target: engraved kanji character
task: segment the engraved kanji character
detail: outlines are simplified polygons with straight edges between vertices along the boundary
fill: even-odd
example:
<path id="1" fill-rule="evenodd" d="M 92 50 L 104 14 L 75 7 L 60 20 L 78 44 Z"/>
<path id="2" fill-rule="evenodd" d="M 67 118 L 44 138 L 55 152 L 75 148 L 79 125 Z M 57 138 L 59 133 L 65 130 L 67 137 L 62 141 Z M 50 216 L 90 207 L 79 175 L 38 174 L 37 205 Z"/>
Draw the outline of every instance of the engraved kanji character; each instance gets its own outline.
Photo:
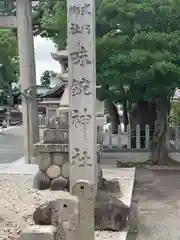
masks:
<path id="1" fill-rule="evenodd" d="M 72 62 L 74 63 L 72 64 L 78 65 L 76 64 L 80 64 L 80 66 L 84 67 L 86 63 L 87 64 L 91 64 L 91 61 L 88 59 L 88 55 L 87 51 L 84 46 L 79 46 L 79 51 L 75 52 L 74 52 L 70 54 Z"/>
<path id="2" fill-rule="evenodd" d="M 71 23 L 71 25 L 69 29 L 70 33 L 73 34 L 82 33 L 82 31 L 81 27 L 77 24 L 75 24 Z"/>
<path id="3" fill-rule="evenodd" d="M 72 84 L 72 96 L 76 96 L 81 94 L 83 91 L 85 95 L 89 95 L 92 93 L 89 90 L 90 85 L 90 81 L 84 78 L 83 78 L 79 81 L 78 81 L 75 79 L 73 79 Z"/>

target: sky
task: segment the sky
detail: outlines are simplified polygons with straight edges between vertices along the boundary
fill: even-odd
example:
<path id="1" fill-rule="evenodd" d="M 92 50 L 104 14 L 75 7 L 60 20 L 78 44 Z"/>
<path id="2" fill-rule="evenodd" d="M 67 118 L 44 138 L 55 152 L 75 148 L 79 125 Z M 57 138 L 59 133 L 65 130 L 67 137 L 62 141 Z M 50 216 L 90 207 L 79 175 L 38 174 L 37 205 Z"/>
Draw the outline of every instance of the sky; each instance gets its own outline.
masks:
<path id="1" fill-rule="evenodd" d="M 61 71 L 60 64 L 52 58 L 50 53 L 55 53 L 56 51 L 54 45 L 51 40 L 48 40 L 39 36 L 35 37 L 34 38 L 35 55 L 36 69 L 36 80 L 38 85 L 40 82 L 40 78 L 42 74 L 45 70 L 52 70 L 56 72 L 60 72 Z"/>

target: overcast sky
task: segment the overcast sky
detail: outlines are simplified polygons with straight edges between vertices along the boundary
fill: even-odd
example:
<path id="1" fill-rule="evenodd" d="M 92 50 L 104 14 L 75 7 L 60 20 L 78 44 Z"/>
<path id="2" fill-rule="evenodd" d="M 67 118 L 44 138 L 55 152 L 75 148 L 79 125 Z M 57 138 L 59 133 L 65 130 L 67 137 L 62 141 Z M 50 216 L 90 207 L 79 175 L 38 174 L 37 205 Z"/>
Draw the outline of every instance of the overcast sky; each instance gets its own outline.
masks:
<path id="1" fill-rule="evenodd" d="M 34 38 L 35 53 L 36 69 L 36 76 L 37 84 L 41 83 L 40 82 L 40 78 L 42 74 L 45 70 L 52 70 L 56 72 L 60 72 L 61 70 L 59 63 L 57 61 L 53 60 L 50 53 L 52 52 L 56 52 L 56 50 L 52 41 L 42 38 L 39 36 L 38 36 Z"/>

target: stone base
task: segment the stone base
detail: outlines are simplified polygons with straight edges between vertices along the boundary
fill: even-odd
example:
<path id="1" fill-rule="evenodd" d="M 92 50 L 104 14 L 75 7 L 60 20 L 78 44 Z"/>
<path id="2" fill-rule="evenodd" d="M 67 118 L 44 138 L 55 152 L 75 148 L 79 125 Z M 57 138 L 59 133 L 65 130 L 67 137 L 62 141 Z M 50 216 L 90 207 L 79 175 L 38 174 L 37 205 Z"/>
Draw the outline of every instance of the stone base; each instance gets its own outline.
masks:
<path id="1" fill-rule="evenodd" d="M 126 227 L 128 218 L 130 214 L 132 193 L 134 182 L 135 172 L 135 168 L 131 169 L 124 169 L 120 171 L 115 169 L 110 171 L 105 170 L 105 177 L 107 177 L 102 188 L 98 192 L 96 199 L 95 208 L 95 226 L 96 230 L 108 230 L 119 231 L 125 227 Z M 47 215 L 42 213 L 45 211 L 46 213 L 49 208 L 48 202 L 45 209 L 43 205 L 38 208 L 41 209 L 41 214 L 42 218 L 38 219 L 39 223 L 46 224 L 46 217 L 44 220 L 43 217 Z"/>
<path id="2" fill-rule="evenodd" d="M 129 206 L 126 205 L 120 200 L 118 195 L 122 194 L 121 193 L 120 185 L 118 180 L 105 180 L 104 183 L 103 187 L 100 191 L 99 189 L 96 199 L 95 208 L 95 224 L 96 230 L 109 230 L 118 231 L 125 227 L 126 224 L 126 220 L 129 213 Z"/>
<path id="3" fill-rule="evenodd" d="M 22 166 L 22 162 L 15 167 L 14 169 L 15 165 L 12 170 L 5 171 L 1 174 L 1 178 L 4 183 L 1 188 L 1 192 L 6 194 L 2 195 L 6 198 L 3 198 L 4 206 L 2 209 L 2 215 L 5 214 L 6 218 L 4 219 L 5 223 L 11 222 L 14 224 L 18 224 L 23 231 L 25 228 L 25 217 L 29 216 L 27 224 L 32 224 L 32 214 L 35 210 L 34 207 L 42 204 L 47 201 L 51 201 L 58 198 L 71 195 L 67 192 L 63 191 L 37 191 L 32 189 L 32 183 L 34 175 L 38 169 L 34 168 L 32 172 L 32 165 L 26 163 L 26 167 Z M 135 172 L 135 168 L 131 168 L 125 169 L 124 168 L 118 169 L 110 169 L 108 166 L 108 169 L 103 169 L 103 174 L 106 179 L 110 180 L 115 179 L 119 179 L 119 182 L 121 191 L 117 195 L 122 202 L 129 207 L 131 204 L 132 193 L 134 181 Z M 135 223 L 130 221 L 130 227 L 128 226 L 121 231 L 95 231 L 95 240 L 110 239 L 123 240 L 127 239 L 127 234 L 131 231 L 138 231 L 137 226 L 133 224 Z M 9 211 L 7 206 L 12 205 L 12 203 L 15 207 L 15 211 Z M 10 203 L 7 201 L 11 198 L 13 202 Z M 27 212 L 24 212 L 23 208 L 27 208 Z M 8 191 L 9 187 L 14 191 Z M 16 213 L 16 209 L 18 209 L 19 213 Z M 37 199 L 39 199 L 38 202 L 39 204 L 37 205 Z M 7 235 L 2 235 L 7 238 Z M 132 212 L 129 213 L 132 215 Z M 9 174 L 6 172 L 10 172 Z M 132 218 L 134 220 L 133 215 Z"/>
<path id="4" fill-rule="evenodd" d="M 49 189 L 54 190 L 61 190 L 65 191 L 69 190 L 69 179 L 64 177 L 65 176 L 60 175 L 61 173 L 54 175 L 55 177 L 52 178 L 52 177 L 54 173 L 52 169 L 52 173 L 51 178 L 48 176 L 47 171 L 41 171 L 39 170 L 36 174 L 34 178 L 33 185 L 34 188 L 36 189 L 43 190 L 51 188 Z M 53 166 L 52 164 L 51 166 Z"/>
<path id="5" fill-rule="evenodd" d="M 69 144 L 55 143 L 44 143 L 44 141 L 41 141 L 39 142 L 35 144 L 34 143 L 35 150 L 36 152 L 45 153 L 49 152 L 53 153 L 53 152 L 57 153 L 55 152 L 61 152 L 59 153 L 63 152 L 68 153 L 69 151 Z M 101 148 L 100 144 L 97 144 L 97 152 L 101 152 Z"/>
<path id="6" fill-rule="evenodd" d="M 54 143 L 46 143 L 42 141 L 34 145 L 37 155 L 35 163 L 39 166 L 39 170 L 36 174 L 34 178 L 34 188 L 41 190 L 50 188 L 52 190 L 63 190 L 67 191 L 69 188 L 69 161 L 68 144 Z M 103 184 L 103 180 L 102 171 L 100 167 L 100 147 L 101 146 L 97 145 L 97 159 L 98 165 L 97 172 L 98 184 L 98 188 L 101 188 Z M 55 131 L 57 131 L 56 128 Z"/>
<path id="7" fill-rule="evenodd" d="M 112 169 L 108 168 L 103 170 L 103 175 L 106 180 L 103 188 L 99 192 L 96 198 L 95 213 L 95 217 L 96 229 L 107 230 L 114 230 L 119 232 L 111 234 L 115 235 L 115 239 L 123 239 L 123 240 L 127 238 L 127 234 L 131 228 L 135 227 L 134 216 L 135 211 L 137 216 L 137 209 L 132 211 L 132 204 L 131 202 L 133 190 L 135 175 L 135 168 L 130 168 Z M 119 230 L 124 229 L 121 231 Z"/>
<path id="8" fill-rule="evenodd" d="M 41 141 L 39 142 L 34 145 L 35 149 L 36 152 L 41 153 L 48 153 L 46 152 L 54 153 L 61 152 L 65 153 L 64 152 L 68 153 L 69 149 L 68 148 L 68 144 L 54 143 L 44 143 L 44 141 Z"/>
<path id="9" fill-rule="evenodd" d="M 60 166 L 51 163 L 48 168 L 45 169 L 47 170 L 39 170 L 35 175 L 33 183 L 33 187 L 36 189 L 42 190 L 49 189 L 49 188 L 52 190 L 59 190 L 68 191 L 69 189 L 69 165 L 67 161 L 65 163 Z M 99 164 L 97 168 L 98 185 L 98 189 L 102 188 L 104 184 L 104 179 L 102 174 L 102 170 Z"/>

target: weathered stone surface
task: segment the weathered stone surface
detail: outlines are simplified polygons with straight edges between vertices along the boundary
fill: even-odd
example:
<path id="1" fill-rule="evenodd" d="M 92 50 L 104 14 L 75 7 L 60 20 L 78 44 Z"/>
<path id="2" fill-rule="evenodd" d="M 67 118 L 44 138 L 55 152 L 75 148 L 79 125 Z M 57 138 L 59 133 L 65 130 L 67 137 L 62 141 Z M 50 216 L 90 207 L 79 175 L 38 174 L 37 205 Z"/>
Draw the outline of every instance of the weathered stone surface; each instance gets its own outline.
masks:
<path id="1" fill-rule="evenodd" d="M 39 152 L 44 152 L 46 153 L 51 152 L 49 153 L 57 152 L 68 153 L 69 151 L 69 144 L 64 144 L 58 143 L 52 144 L 54 143 L 44 143 L 44 141 L 41 141 L 35 144 L 34 145 L 36 151 Z M 99 145 L 97 145 L 97 150 L 99 147 Z"/>
<path id="2" fill-rule="evenodd" d="M 60 176 L 61 174 L 61 167 L 57 165 L 51 165 L 46 171 L 47 176 L 51 179 L 54 179 Z"/>
<path id="3" fill-rule="evenodd" d="M 139 232 L 140 224 L 139 214 L 138 207 L 138 202 L 133 200 L 131 203 L 131 208 L 130 206 L 129 214 L 128 216 L 126 225 L 129 227 L 129 232 L 132 233 L 137 233 Z"/>
<path id="4" fill-rule="evenodd" d="M 61 176 L 57 178 L 52 180 L 51 183 L 50 187 L 52 191 L 53 190 L 67 190 L 69 186 L 69 182 L 68 179 L 65 178 Z"/>
<path id="5" fill-rule="evenodd" d="M 34 221 L 36 224 L 45 225 L 49 224 L 53 225 L 56 229 L 56 240 L 79 240 L 78 236 L 79 224 L 79 200 L 76 196 L 72 196 L 70 195 L 68 196 L 64 196 L 60 198 L 48 202 L 38 207 L 34 213 L 33 217 Z"/>
<path id="6" fill-rule="evenodd" d="M 43 137 L 44 143 L 68 143 L 69 139 L 68 130 L 60 129 L 46 129 L 45 131 L 44 129 Z"/>
<path id="7" fill-rule="evenodd" d="M 67 129 L 69 128 L 68 119 L 68 112 L 64 112 L 62 113 L 61 114 L 61 115 L 57 117 L 57 116 L 51 118 L 47 126 L 47 128 L 52 129 Z"/>
<path id="8" fill-rule="evenodd" d="M 62 176 L 66 178 L 69 178 L 69 162 L 65 162 L 62 166 Z"/>
<path id="9" fill-rule="evenodd" d="M 80 180 L 76 182 L 75 182 L 72 187 L 72 194 L 78 197 L 80 206 L 80 217 L 79 236 L 79 240 L 89 239 L 88 240 L 94 239 L 94 197 L 93 184 L 90 182 L 86 180 Z"/>
<path id="10" fill-rule="evenodd" d="M 23 231 L 22 235 L 22 239 L 25 240 L 55 240 L 56 234 L 56 228 L 52 226 L 33 226 L 29 227 Z"/>
<path id="11" fill-rule="evenodd" d="M 36 209 L 33 215 L 33 219 L 35 223 L 35 224 L 40 225 L 51 225 L 52 213 L 51 206 L 50 208 L 49 202 L 46 203 L 41 205 L 37 208 Z"/>
<path id="12" fill-rule="evenodd" d="M 62 166 L 62 165 L 64 162 L 65 155 L 67 155 L 67 153 L 52 153 L 51 157 L 52 159 L 52 164 L 59 165 L 57 166 Z"/>
<path id="13" fill-rule="evenodd" d="M 99 165 L 100 163 L 100 157 L 101 155 L 99 151 L 97 151 L 97 161 Z"/>
<path id="14" fill-rule="evenodd" d="M 75 196 L 68 196 L 70 197 L 66 197 L 52 201 L 50 203 L 52 211 L 52 225 L 56 227 L 57 231 L 56 239 L 59 240 L 59 239 L 72 240 L 79 240 L 78 229 L 79 231 L 79 199 Z M 66 236 L 65 237 L 65 238 L 62 237 Z"/>
<path id="15" fill-rule="evenodd" d="M 109 230 L 118 231 L 120 230 L 125 226 L 127 217 L 129 212 L 129 207 L 125 205 L 122 201 L 116 197 L 104 191 L 100 190 L 99 190 L 96 198 L 95 209 L 95 226 L 97 230 Z"/>
<path id="16" fill-rule="evenodd" d="M 98 185 L 98 189 L 102 188 L 105 180 L 103 177 L 103 173 L 100 165 L 99 163 L 97 166 L 97 177 Z"/>
<path id="17" fill-rule="evenodd" d="M 96 169 L 97 173 L 97 177 L 102 176 L 102 172 L 100 164 L 97 164 L 97 168 Z"/>
<path id="18" fill-rule="evenodd" d="M 39 153 L 36 158 L 36 164 L 38 164 L 40 170 L 45 171 L 47 170 L 51 163 L 51 154 L 49 153 Z"/>
<path id="19" fill-rule="evenodd" d="M 50 186 L 50 179 L 45 172 L 41 171 L 38 171 L 35 176 L 33 180 L 33 187 L 40 190 L 48 189 Z"/>
<path id="20" fill-rule="evenodd" d="M 48 153 L 51 152 L 49 153 L 58 152 L 67 152 L 69 151 L 68 146 L 68 144 L 54 143 L 56 144 L 50 143 L 44 143 L 43 141 L 39 141 L 41 142 L 35 144 L 34 146 L 36 151 L 41 153 L 42 152 Z"/>

